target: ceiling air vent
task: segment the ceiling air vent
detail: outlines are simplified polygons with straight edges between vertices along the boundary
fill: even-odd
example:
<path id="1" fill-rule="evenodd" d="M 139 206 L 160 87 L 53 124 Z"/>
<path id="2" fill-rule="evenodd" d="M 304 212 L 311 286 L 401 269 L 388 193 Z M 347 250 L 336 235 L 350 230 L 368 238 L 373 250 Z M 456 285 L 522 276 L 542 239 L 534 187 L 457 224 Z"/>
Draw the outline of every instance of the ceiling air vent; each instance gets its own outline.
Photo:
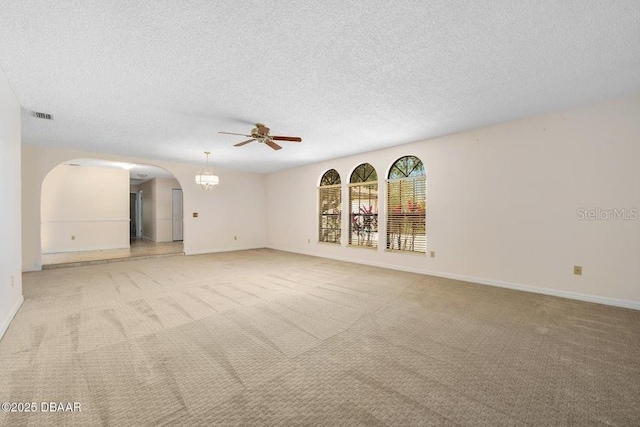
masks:
<path id="1" fill-rule="evenodd" d="M 47 120 L 53 120 L 53 116 L 50 114 L 39 112 L 35 112 L 35 111 L 32 113 L 35 118 Z"/>

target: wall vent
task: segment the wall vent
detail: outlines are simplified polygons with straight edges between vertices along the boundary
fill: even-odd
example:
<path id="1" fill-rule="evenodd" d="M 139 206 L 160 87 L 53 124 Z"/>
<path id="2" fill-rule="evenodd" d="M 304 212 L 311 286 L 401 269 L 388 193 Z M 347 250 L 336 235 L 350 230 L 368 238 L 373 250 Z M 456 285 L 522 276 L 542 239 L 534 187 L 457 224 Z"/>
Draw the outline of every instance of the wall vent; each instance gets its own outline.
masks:
<path id="1" fill-rule="evenodd" d="M 53 116 L 50 114 L 39 112 L 35 112 L 35 111 L 31 113 L 35 118 L 47 120 L 53 120 Z"/>

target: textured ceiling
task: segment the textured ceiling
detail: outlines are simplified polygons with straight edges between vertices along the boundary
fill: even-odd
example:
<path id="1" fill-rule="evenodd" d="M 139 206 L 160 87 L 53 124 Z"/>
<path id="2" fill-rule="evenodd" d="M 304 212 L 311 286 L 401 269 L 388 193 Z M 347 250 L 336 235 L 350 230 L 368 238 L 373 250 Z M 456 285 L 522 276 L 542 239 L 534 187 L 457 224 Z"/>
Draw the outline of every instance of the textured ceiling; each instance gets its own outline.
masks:
<path id="1" fill-rule="evenodd" d="M 265 172 L 414 141 L 617 96 L 640 93 L 640 2 L 636 0 L 426 1 L 348 0 L 313 2 L 260 0 L 110 1 L 2 0 L 0 7 L 0 62 L 24 109 L 53 113 L 55 121 L 38 120 L 23 112 L 23 142 L 201 164 L 206 150 L 212 151 L 212 165 Z M 274 134 L 302 136 L 303 144 L 283 143 L 284 149 L 276 152 L 257 142 L 238 149 L 231 146 L 243 138 L 216 134 L 220 131 L 247 133 L 255 121 L 264 122 Z"/>
<path id="2" fill-rule="evenodd" d="M 138 164 L 126 162 L 117 162 L 92 158 L 77 158 L 64 163 L 68 165 L 87 167 L 99 167 L 108 168 L 125 169 L 129 171 L 130 179 L 130 183 L 134 185 L 140 184 L 154 178 L 175 178 L 169 171 L 156 166 L 143 164 Z"/>

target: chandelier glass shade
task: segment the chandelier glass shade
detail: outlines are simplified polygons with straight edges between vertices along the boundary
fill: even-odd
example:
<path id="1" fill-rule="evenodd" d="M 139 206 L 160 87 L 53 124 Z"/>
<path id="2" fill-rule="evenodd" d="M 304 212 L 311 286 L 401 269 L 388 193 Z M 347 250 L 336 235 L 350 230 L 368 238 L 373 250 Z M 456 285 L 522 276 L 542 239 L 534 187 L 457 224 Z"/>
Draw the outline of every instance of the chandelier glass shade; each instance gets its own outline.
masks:
<path id="1" fill-rule="evenodd" d="M 219 176 L 215 175 L 213 171 L 207 167 L 206 167 L 201 170 L 198 173 L 195 177 L 196 184 L 201 186 L 204 191 L 211 191 L 219 185 Z M 207 157 L 207 165 L 208 167 L 208 159 L 210 152 L 206 151 L 205 153 Z"/>

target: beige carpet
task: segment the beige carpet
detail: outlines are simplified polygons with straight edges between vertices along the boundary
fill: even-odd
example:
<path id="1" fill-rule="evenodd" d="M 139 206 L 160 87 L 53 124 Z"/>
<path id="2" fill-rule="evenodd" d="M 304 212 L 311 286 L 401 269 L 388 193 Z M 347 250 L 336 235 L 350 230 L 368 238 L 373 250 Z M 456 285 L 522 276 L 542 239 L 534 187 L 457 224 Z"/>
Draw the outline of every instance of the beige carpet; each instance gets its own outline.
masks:
<path id="1" fill-rule="evenodd" d="M 268 250 L 257 250 L 222 254 L 141 260 L 30 273 L 24 275 L 25 302 L 0 344 L 0 401 L 19 402 L 80 402 L 82 413 L 0 413 L 1 426 L 72 425 L 151 426 L 168 425 L 477 425 L 488 426 L 545 425 L 640 425 L 640 312 Z"/>

